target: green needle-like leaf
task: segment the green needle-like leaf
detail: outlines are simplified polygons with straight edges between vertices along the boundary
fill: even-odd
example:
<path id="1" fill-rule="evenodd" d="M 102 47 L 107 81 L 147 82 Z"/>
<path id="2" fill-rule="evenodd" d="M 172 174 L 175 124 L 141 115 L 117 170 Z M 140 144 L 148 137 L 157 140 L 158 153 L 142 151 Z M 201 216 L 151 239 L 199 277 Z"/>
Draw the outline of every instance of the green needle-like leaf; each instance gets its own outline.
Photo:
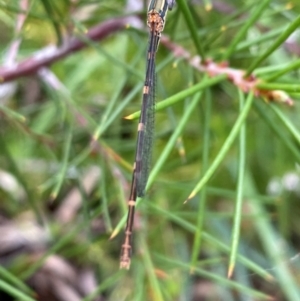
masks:
<path id="1" fill-rule="evenodd" d="M 68 165 L 71 148 L 72 136 L 72 128 L 70 127 L 66 138 L 64 152 L 61 169 L 58 174 L 57 177 L 58 177 L 57 182 L 51 194 L 51 196 L 52 200 L 56 199 L 57 196 L 62 186 L 64 179 L 65 179 Z"/>
<path id="2" fill-rule="evenodd" d="M 198 53 L 201 57 L 202 61 L 203 60 L 205 59 L 205 55 L 200 42 L 197 32 L 197 28 L 192 17 L 192 15 L 188 7 L 187 1 L 185 0 L 177 0 L 176 2 L 182 13 L 184 17 L 189 29 L 191 33 L 192 38 L 195 45 Z"/>
<path id="3" fill-rule="evenodd" d="M 268 6 L 270 2 L 270 0 L 264 0 L 257 7 L 256 6 L 254 11 L 250 13 L 250 16 L 235 36 L 233 40 L 229 45 L 222 58 L 224 60 L 228 60 L 228 59 L 236 49 L 236 48 L 238 44 L 245 36 L 250 27 L 255 23 Z"/>
<path id="4" fill-rule="evenodd" d="M 193 273 L 194 268 L 196 265 L 199 255 L 201 251 L 201 247 L 203 228 L 205 218 L 207 193 L 206 187 L 204 187 L 200 193 L 198 215 L 197 224 L 192 252 L 191 261 L 191 267 L 190 272 Z M 204 104 L 205 106 L 204 118 L 203 131 L 203 139 L 202 174 L 204 175 L 209 165 L 209 160 L 210 138 L 210 126 L 211 110 L 212 102 L 210 90 L 207 90 L 206 92 Z"/>
<path id="5" fill-rule="evenodd" d="M 37 299 L 33 299 L 32 297 L 26 295 L 19 290 L 17 289 L 13 286 L 1 280 L 0 281 L 0 287 L 2 291 L 6 292 L 12 296 L 19 299 L 23 301 L 34 301 Z"/>
<path id="6" fill-rule="evenodd" d="M 255 69 L 279 47 L 283 44 L 290 35 L 297 30 L 300 24 L 300 16 L 298 16 L 288 27 L 276 40 L 271 46 L 269 46 L 267 50 L 262 54 L 254 60 L 254 61 L 247 70 L 245 75 L 246 77 L 250 75 Z"/>
<path id="7" fill-rule="evenodd" d="M 270 106 L 283 123 L 285 126 L 298 142 L 300 146 L 300 133 L 299 129 L 296 128 L 290 121 L 287 116 L 285 116 L 281 110 L 274 104 L 273 104 Z"/>
<path id="8" fill-rule="evenodd" d="M 187 98 L 188 97 L 198 92 L 203 90 L 208 87 L 212 86 L 223 81 L 226 77 L 226 75 L 221 75 L 210 79 L 206 79 L 195 85 L 170 97 L 156 104 L 156 111 L 159 111 Z M 135 119 L 139 118 L 140 114 L 140 111 L 138 111 L 124 118 L 129 119 Z"/>
<path id="9" fill-rule="evenodd" d="M 231 243 L 231 248 L 229 264 L 228 271 L 228 278 L 231 278 L 233 273 L 237 256 L 238 250 L 238 245 L 240 234 L 240 232 L 242 213 L 243 191 L 244 187 L 244 174 L 246 158 L 246 127 L 244 122 L 241 128 L 239 136 L 239 154 L 238 171 L 237 192 L 235 208 L 233 225 Z M 240 113 L 242 113 L 244 105 L 244 96 L 241 91 L 239 91 L 240 109 Z"/>
<path id="10" fill-rule="evenodd" d="M 246 103 L 243 110 L 240 114 L 235 124 L 226 140 L 223 145 L 217 156 L 205 174 L 192 191 L 185 202 L 189 201 L 192 198 L 198 193 L 209 180 L 216 170 L 224 158 L 226 154 L 230 148 L 232 144 L 240 130 L 244 122 L 251 107 L 251 106 L 253 99 L 253 95 L 251 92 L 248 96 Z"/>

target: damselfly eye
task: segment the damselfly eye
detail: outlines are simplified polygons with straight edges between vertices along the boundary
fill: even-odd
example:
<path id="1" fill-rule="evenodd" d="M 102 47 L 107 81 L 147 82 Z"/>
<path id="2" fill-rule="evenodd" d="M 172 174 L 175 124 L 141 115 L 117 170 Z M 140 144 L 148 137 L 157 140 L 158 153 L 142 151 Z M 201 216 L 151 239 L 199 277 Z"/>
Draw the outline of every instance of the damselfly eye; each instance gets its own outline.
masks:
<path id="1" fill-rule="evenodd" d="M 168 9 L 171 10 L 172 10 L 176 2 L 174 1 L 176 0 L 167 0 L 168 5 Z"/>

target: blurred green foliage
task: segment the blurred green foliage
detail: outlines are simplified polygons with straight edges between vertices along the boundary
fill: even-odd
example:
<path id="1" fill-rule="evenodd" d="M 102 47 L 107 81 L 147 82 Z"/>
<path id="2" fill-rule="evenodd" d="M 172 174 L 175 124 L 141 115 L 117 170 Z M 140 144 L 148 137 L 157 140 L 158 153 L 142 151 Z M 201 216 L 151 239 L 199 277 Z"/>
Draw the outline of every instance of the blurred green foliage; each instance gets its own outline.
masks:
<path id="1" fill-rule="evenodd" d="M 210 75 L 193 68 L 193 63 L 181 57 L 175 57 L 165 43 L 161 42 L 157 56 L 157 102 L 166 101 L 166 108 L 157 111 L 153 163 L 146 197 L 137 206 L 132 267 L 129 272 L 119 271 L 119 252 L 127 210 L 126 201 L 129 191 L 135 149 L 137 121 L 123 118 L 140 109 L 147 46 L 146 9 L 144 1 L 96 1 L 0 0 L 0 44 L 1 58 L 0 77 L 13 51 L 11 46 L 19 38 L 21 42 L 11 64 L 29 60 L 50 45 L 61 47 L 68 44 L 73 36 L 82 40 L 88 29 L 110 19 L 129 16 L 141 21 L 142 27 L 126 26 L 97 41 L 89 41 L 84 48 L 54 62 L 43 70 L 0 85 L 0 207 L 1 211 L 0 236 L 5 234 L 5 224 L 15 225 L 27 221 L 39 228 L 38 244 L 30 239 L 19 248 L 0 250 L 1 274 L 0 288 L 10 300 L 36 300 L 36 294 L 43 297 L 43 288 L 33 286 L 30 282 L 51 256 L 59 256 L 78 269 L 91 268 L 96 282 L 94 293 L 78 293 L 83 300 L 97 300 L 95 295 L 107 300 L 300 300 L 299 281 L 300 263 L 298 250 L 300 245 L 299 207 L 300 191 L 300 133 L 299 76 L 298 65 L 300 50 L 298 23 L 300 8 L 298 1 L 211 1 L 212 10 L 205 10 L 210 1 L 178 1 L 177 6 L 169 13 L 164 32 L 172 42 L 188 51 L 193 57 L 203 52 L 205 58 L 220 63 L 225 59 L 229 67 L 246 71 L 253 66 L 252 74 L 261 80 L 262 85 L 272 84 L 272 90 L 281 90 L 294 100 L 294 106 L 269 101 L 268 97 L 245 93 L 225 77 L 213 85 L 207 84 Z M 202 82 L 203 88 L 173 104 L 168 103 L 169 98 Z M 24 4 L 27 18 L 21 29 L 16 29 Z M 274 50 L 257 65 L 252 65 L 274 46 Z M 194 189 L 195 194 L 189 202 L 182 204 Z M 207 175 L 207 180 L 199 189 L 195 189 Z M 55 296 L 51 300 L 69 300 Z M 275 47 L 279 37 L 283 40 Z M 118 234 L 110 240 L 111 233 Z M 292 34 L 285 34 L 290 27 Z M 7 258 L 11 251 L 16 254 Z"/>

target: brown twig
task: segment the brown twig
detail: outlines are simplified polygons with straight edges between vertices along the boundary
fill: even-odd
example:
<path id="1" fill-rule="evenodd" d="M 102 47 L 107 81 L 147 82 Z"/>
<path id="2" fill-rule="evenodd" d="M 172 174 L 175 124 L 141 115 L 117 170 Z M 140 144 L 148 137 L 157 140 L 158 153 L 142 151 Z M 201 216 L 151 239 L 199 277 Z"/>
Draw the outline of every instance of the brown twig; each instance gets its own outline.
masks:
<path id="1" fill-rule="evenodd" d="M 69 39 L 67 44 L 62 46 L 58 48 L 54 46 L 49 46 L 36 53 L 32 56 L 19 63 L 17 63 L 13 66 L 4 66 L 0 67 L 0 82 L 2 83 L 10 81 L 20 77 L 35 73 L 41 68 L 47 66 L 71 53 L 79 50 L 86 46 L 86 43 L 79 37 L 73 37 Z M 85 38 L 93 41 L 97 41 L 101 40 L 105 38 L 109 35 L 124 28 L 129 24 L 130 18 L 116 18 L 104 22 L 90 29 L 85 36 Z"/>
<path id="2" fill-rule="evenodd" d="M 58 48 L 53 45 L 45 48 L 23 61 L 12 66 L 6 66 L 0 67 L 0 82 L 4 83 L 15 79 L 19 77 L 35 73 L 42 68 L 49 65 L 58 60 L 76 51 L 80 50 L 87 45 L 86 40 L 99 41 L 116 32 L 125 28 L 136 20 L 136 16 L 129 18 L 117 18 L 106 21 L 90 29 L 83 38 L 77 37 L 73 37 L 68 40 L 68 43 Z M 245 78 L 245 71 L 229 67 L 226 62 L 220 63 L 209 60 L 202 62 L 200 56 L 192 56 L 188 51 L 179 45 L 173 42 L 167 36 L 162 36 L 161 43 L 166 47 L 172 51 L 175 57 L 185 59 L 194 68 L 213 77 L 222 74 L 226 74 L 229 80 L 240 89 L 245 92 L 253 91 L 256 96 L 260 96 L 268 100 L 282 102 L 292 106 L 293 101 L 284 91 L 270 90 L 263 90 L 257 87 L 261 80 L 252 75 Z"/>
<path id="3" fill-rule="evenodd" d="M 276 101 L 284 103 L 288 105 L 293 105 L 293 101 L 284 91 L 274 90 L 264 90 L 257 87 L 262 81 L 258 78 L 253 75 L 245 78 L 245 71 L 243 70 L 232 68 L 228 66 L 227 62 L 218 63 L 212 60 L 206 60 L 202 62 L 201 57 L 197 55 L 193 57 L 188 51 L 179 45 L 171 41 L 166 35 L 161 38 L 161 43 L 167 48 L 172 51 L 174 56 L 178 58 L 186 60 L 192 67 L 201 72 L 207 74 L 211 77 L 213 77 L 224 74 L 226 75 L 229 81 L 230 81 L 237 87 L 246 93 L 252 91 L 253 91 L 256 96 L 260 96 L 270 101 Z"/>

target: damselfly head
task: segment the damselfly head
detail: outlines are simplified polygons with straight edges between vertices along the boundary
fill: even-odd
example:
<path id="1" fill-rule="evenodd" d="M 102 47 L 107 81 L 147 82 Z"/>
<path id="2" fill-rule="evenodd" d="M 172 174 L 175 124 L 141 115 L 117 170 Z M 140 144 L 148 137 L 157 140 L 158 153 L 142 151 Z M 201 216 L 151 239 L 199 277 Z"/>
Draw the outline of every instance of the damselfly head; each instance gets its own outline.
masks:
<path id="1" fill-rule="evenodd" d="M 176 3 L 176 1 L 174 0 L 167 0 L 168 5 L 168 9 L 171 10 L 172 10 L 174 6 Z"/>

